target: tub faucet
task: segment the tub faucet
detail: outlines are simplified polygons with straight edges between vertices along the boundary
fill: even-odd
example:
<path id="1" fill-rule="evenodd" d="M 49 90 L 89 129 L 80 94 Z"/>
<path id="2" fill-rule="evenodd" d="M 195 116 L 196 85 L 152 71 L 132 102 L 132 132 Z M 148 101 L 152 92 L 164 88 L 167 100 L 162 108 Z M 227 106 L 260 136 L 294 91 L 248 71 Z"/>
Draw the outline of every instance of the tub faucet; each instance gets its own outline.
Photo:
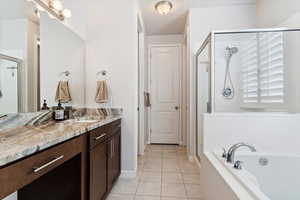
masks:
<path id="1" fill-rule="evenodd" d="M 252 152 L 256 152 L 256 148 L 250 145 L 243 143 L 238 143 L 236 144 L 229 148 L 231 149 L 228 150 L 227 157 L 227 162 L 232 163 L 234 163 L 235 153 L 238 148 L 243 147 L 248 147 Z"/>

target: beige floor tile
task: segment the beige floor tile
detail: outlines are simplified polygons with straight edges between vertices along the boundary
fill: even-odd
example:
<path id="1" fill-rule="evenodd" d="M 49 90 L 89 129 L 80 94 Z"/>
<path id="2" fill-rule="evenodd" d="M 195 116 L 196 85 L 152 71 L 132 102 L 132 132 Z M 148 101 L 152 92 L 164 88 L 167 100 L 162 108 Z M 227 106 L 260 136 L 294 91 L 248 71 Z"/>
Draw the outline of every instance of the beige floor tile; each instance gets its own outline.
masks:
<path id="1" fill-rule="evenodd" d="M 183 183 L 183 178 L 181 173 L 163 173 L 162 176 L 162 183 Z"/>
<path id="2" fill-rule="evenodd" d="M 137 189 L 138 184 L 138 180 L 136 179 L 120 179 L 115 185 L 112 190 L 112 194 L 135 194 Z"/>
<path id="3" fill-rule="evenodd" d="M 157 182 L 161 183 L 162 179 L 161 180 L 162 176 L 160 172 L 143 172 L 140 179 L 141 182 Z"/>
<path id="4" fill-rule="evenodd" d="M 200 182 L 200 175 L 199 173 L 193 174 L 189 174 L 183 173 L 182 176 L 183 174 L 183 179 L 185 184 L 198 184 L 199 186 Z"/>
<path id="5" fill-rule="evenodd" d="M 199 173 L 199 168 L 196 164 L 189 162 L 184 162 L 180 164 L 180 168 L 182 173 Z"/>
<path id="6" fill-rule="evenodd" d="M 150 151 L 146 153 L 145 156 L 147 157 L 151 156 L 154 157 L 161 157 L 163 154 L 163 152 L 159 151 Z"/>
<path id="7" fill-rule="evenodd" d="M 108 200 L 201 200 L 200 187 L 200 178 L 198 166 L 194 163 L 189 162 L 186 153 L 186 148 L 181 146 L 171 145 L 147 145 L 145 151 L 145 155 L 138 157 L 138 176 L 134 179 L 119 179 L 112 191 L 111 195 L 108 198 Z"/>
<path id="8" fill-rule="evenodd" d="M 143 168 L 143 171 L 154 172 L 161 172 L 162 170 L 162 165 L 160 164 L 158 165 L 154 163 L 146 163 Z"/>
<path id="9" fill-rule="evenodd" d="M 155 196 L 160 196 L 161 192 L 161 183 L 147 182 L 141 182 L 138 187 L 137 192 L 136 194 L 139 195 L 144 195 L 148 196 L 146 195 Z"/>
<path id="10" fill-rule="evenodd" d="M 176 157 L 171 158 L 167 157 L 164 157 L 163 160 L 163 162 L 173 162 L 171 161 L 176 162 L 174 161 L 178 162 L 178 157 L 174 158 Z"/>
<path id="11" fill-rule="evenodd" d="M 178 145 L 163 145 L 162 148 L 164 151 L 176 151 L 178 147 Z"/>
<path id="12" fill-rule="evenodd" d="M 200 185 L 192 184 L 185 184 L 185 186 L 187 193 L 188 198 L 202 198 L 202 195 L 200 189 Z"/>
<path id="13" fill-rule="evenodd" d="M 162 170 L 164 172 L 181 172 L 181 169 L 178 164 L 175 164 L 163 163 Z"/>
<path id="14" fill-rule="evenodd" d="M 156 196 L 137 196 L 136 195 L 135 200 L 160 200 L 160 197 Z"/>
<path id="15" fill-rule="evenodd" d="M 112 194 L 108 196 L 107 200 L 135 200 L 135 196 L 133 195 L 127 195 L 121 194 L 123 195 L 119 194 Z"/>
<path id="16" fill-rule="evenodd" d="M 186 192 L 184 184 L 163 184 L 162 187 L 162 195 L 160 196 L 165 197 L 180 197 L 185 198 L 186 196 Z"/>
<path id="17" fill-rule="evenodd" d="M 166 158 L 176 158 L 177 160 L 177 152 L 176 151 L 172 152 L 166 151 L 167 152 L 163 152 L 162 157 L 163 155 L 163 159 Z"/>
<path id="18" fill-rule="evenodd" d="M 162 162 L 163 165 L 179 165 L 179 163 L 177 159 L 163 159 Z"/>
<path id="19" fill-rule="evenodd" d="M 187 156 L 178 156 L 177 159 L 180 163 L 183 163 L 190 162 Z"/>
<path id="20" fill-rule="evenodd" d="M 162 159 L 158 159 L 154 158 L 152 159 L 150 158 L 144 161 L 144 165 L 149 164 L 158 165 L 162 165 L 163 161 Z"/>
<path id="21" fill-rule="evenodd" d="M 150 151 L 162 151 L 163 149 L 163 145 L 151 145 L 147 146 Z"/>
<path id="22" fill-rule="evenodd" d="M 177 156 L 182 157 L 186 157 L 187 159 L 187 153 L 185 152 L 178 151 L 177 154 Z"/>

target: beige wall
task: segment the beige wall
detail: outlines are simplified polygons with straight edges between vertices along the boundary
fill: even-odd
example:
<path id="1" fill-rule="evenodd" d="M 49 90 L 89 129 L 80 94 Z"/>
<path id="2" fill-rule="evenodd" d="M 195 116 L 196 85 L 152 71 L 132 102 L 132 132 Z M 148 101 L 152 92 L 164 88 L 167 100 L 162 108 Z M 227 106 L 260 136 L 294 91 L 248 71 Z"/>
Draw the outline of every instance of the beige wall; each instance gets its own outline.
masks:
<path id="1" fill-rule="evenodd" d="M 112 102 L 108 106 L 123 108 L 122 135 L 122 170 L 125 175 L 134 175 L 137 169 L 138 123 L 138 113 L 137 109 L 138 105 L 138 39 L 137 8 L 136 1 L 128 0 L 89 0 L 87 3 L 87 20 L 82 22 L 87 24 L 86 37 L 86 102 L 88 107 L 97 107 L 102 106 L 94 102 L 97 78 L 96 74 L 101 70 L 107 70 L 107 75 L 112 93 Z"/>
<path id="2" fill-rule="evenodd" d="M 287 25 L 289 27 L 299 28 L 300 26 L 300 21 L 298 21 L 293 24 L 285 24 L 282 22 L 287 22 L 293 18 L 298 14 L 298 19 L 300 19 L 299 15 L 300 9 L 300 1 L 298 0 L 258 0 L 257 3 L 257 23 L 258 27 L 262 28 L 273 27 L 281 25 L 283 26 Z"/>

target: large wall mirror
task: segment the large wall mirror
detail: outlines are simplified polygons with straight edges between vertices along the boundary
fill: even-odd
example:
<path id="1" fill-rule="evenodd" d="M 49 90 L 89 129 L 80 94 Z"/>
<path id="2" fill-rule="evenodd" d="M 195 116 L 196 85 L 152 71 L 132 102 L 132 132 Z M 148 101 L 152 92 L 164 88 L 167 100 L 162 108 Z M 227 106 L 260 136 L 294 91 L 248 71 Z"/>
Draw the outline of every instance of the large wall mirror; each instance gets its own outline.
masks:
<path id="1" fill-rule="evenodd" d="M 73 99 L 66 104 L 84 106 L 84 41 L 75 33 L 60 21 L 52 18 L 45 12 L 39 12 L 36 5 L 33 2 L 25 0 L 2 0 L 0 10 L 0 117 L 7 114 L 25 112 L 32 112 L 39 111 L 44 99 L 47 100 L 49 107 L 54 106 L 58 103 L 55 100 L 56 89 L 59 81 L 66 78 L 64 72 L 68 71 L 69 75 L 67 78 L 69 82 L 69 89 Z"/>

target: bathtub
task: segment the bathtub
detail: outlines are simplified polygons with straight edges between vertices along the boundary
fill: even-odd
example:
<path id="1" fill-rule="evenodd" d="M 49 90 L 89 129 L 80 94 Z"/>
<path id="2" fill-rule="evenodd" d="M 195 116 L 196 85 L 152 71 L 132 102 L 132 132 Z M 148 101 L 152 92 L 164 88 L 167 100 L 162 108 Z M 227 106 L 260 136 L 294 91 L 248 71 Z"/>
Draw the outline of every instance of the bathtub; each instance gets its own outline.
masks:
<path id="1" fill-rule="evenodd" d="M 236 154 L 235 160 L 239 160 L 243 162 L 243 170 L 236 170 L 222 158 L 220 152 L 209 152 L 204 154 L 204 158 L 202 160 L 202 178 L 201 183 L 204 187 L 202 192 L 205 200 L 287 200 L 300 200 L 300 172 L 300 156 L 266 154 L 262 153 L 250 153 Z"/>

